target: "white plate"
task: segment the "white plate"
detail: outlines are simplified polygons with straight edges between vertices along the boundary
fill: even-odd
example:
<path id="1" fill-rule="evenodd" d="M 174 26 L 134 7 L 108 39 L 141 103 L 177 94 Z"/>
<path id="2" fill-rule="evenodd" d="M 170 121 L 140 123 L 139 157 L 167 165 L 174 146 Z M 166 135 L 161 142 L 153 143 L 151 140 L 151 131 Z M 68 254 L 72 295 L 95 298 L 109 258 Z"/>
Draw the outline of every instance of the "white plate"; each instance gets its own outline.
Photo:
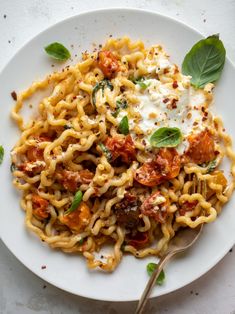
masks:
<path id="1" fill-rule="evenodd" d="M 75 294 L 100 300 L 121 301 L 135 300 L 139 298 L 147 281 L 146 266 L 149 261 L 155 261 L 155 258 L 137 259 L 131 256 L 124 256 L 123 260 L 114 273 L 110 274 L 87 270 L 84 258 L 78 255 L 67 255 L 59 251 L 53 250 L 44 244 L 32 233 L 27 231 L 24 226 L 24 214 L 19 205 L 19 196 L 12 186 L 10 169 L 10 150 L 18 138 L 18 132 L 8 116 L 13 104 L 10 94 L 13 90 L 19 91 L 30 85 L 32 81 L 43 77 L 54 69 L 50 65 L 55 63 L 44 53 L 43 46 L 55 41 L 61 42 L 67 46 L 74 44 L 73 55 L 78 54 L 87 49 L 92 49 L 92 43 L 103 43 L 111 34 L 115 37 L 127 35 L 134 39 L 141 39 L 148 45 L 156 43 L 162 44 L 171 57 L 173 61 L 180 65 L 187 51 L 202 37 L 199 33 L 185 25 L 167 17 L 155 13 L 130 9 L 110 9 L 86 13 L 73 17 L 55 25 L 37 36 L 22 48 L 4 69 L 0 76 L 0 143 L 5 147 L 5 156 L 3 164 L 0 168 L 1 187 L 0 192 L 1 205 L 0 214 L 0 229 L 2 240 L 17 258 L 28 268 L 43 279 L 60 288 Z M 162 286 L 154 289 L 152 296 L 158 296 L 168 293 L 186 285 L 198 278 L 209 270 L 225 255 L 235 242 L 235 199 L 233 198 L 216 221 L 205 228 L 200 239 L 188 253 L 172 261 L 166 268 L 166 283 Z M 235 83 L 235 70 L 230 61 L 226 60 L 225 68 L 221 79 L 216 88 L 215 107 L 216 112 L 221 113 L 227 129 L 231 135 L 235 135 L 235 126 L 234 119 L 235 111 L 233 95 Z M 46 265 L 46 269 L 41 269 L 41 265 Z"/>

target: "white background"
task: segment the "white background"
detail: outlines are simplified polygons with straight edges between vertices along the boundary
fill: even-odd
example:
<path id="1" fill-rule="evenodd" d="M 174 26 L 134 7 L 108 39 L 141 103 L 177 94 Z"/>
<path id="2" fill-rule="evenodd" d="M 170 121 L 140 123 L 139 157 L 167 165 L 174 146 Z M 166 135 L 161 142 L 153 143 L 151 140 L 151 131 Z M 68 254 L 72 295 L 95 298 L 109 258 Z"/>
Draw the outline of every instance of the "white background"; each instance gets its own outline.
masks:
<path id="1" fill-rule="evenodd" d="M 227 50 L 227 54 L 235 64 L 235 0 L 229 0 L 114 0 L 98 0 L 94 1 L 68 0 L 0 0 L 0 41 L 1 45 L 0 58 L 0 70 L 24 43 L 49 26 L 61 20 L 84 11 L 98 8 L 117 7 L 134 7 L 152 10 L 178 19 L 197 29 L 205 35 L 219 33 Z M 16 260 L 0 240 L 0 314 L 73 314 L 78 313 L 91 314 L 114 314 L 121 313 L 126 314 L 133 313 L 136 303 L 132 302 L 126 303 L 115 303 L 95 301 L 71 295 L 56 288 L 39 279 Z M 155 313 L 186 314 L 235 314 L 235 248 L 233 252 L 229 252 L 221 262 L 208 273 L 192 284 L 171 294 L 153 300 L 149 303 L 146 313 L 151 314 Z M 23 73 L 18 73 L 16 68 L 16 75 L 23 75 Z"/>

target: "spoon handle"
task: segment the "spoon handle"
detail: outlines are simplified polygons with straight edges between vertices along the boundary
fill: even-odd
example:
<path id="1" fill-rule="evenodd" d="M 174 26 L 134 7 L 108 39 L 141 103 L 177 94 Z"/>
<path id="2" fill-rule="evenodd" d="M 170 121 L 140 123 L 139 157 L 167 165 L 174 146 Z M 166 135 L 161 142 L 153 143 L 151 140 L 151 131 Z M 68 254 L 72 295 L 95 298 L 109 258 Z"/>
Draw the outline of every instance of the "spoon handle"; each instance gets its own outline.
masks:
<path id="1" fill-rule="evenodd" d="M 161 258 L 158 264 L 158 267 L 155 269 L 150 278 L 140 299 L 136 310 L 135 314 L 142 314 L 145 306 L 147 302 L 149 296 L 154 286 L 155 286 L 156 280 L 158 277 L 163 268 L 167 262 L 172 256 L 173 255 L 168 253 Z"/>

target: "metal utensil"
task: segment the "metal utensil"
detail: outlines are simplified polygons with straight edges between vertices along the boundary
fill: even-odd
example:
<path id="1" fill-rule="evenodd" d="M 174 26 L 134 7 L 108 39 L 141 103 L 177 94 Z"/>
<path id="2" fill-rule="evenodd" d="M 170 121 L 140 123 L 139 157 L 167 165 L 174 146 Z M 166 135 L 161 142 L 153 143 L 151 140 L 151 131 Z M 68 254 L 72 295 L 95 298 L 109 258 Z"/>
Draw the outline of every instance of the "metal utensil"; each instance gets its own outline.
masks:
<path id="1" fill-rule="evenodd" d="M 196 228 L 192 229 L 193 228 L 188 228 L 180 229 L 174 237 L 169 243 L 168 249 L 165 255 L 163 255 L 158 264 L 158 267 L 154 271 L 151 276 L 141 297 L 136 310 L 135 314 L 139 314 L 143 313 L 144 308 L 147 302 L 149 296 L 153 288 L 160 273 L 167 262 L 175 255 L 186 250 L 194 244 L 200 235 L 204 224 L 202 224 Z M 206 192 L 206 181 L 201 181 L 197 179 L 196 175 L 193 175 L 192 182 L 191 193 L 201 193 L 205 198 Z"/>

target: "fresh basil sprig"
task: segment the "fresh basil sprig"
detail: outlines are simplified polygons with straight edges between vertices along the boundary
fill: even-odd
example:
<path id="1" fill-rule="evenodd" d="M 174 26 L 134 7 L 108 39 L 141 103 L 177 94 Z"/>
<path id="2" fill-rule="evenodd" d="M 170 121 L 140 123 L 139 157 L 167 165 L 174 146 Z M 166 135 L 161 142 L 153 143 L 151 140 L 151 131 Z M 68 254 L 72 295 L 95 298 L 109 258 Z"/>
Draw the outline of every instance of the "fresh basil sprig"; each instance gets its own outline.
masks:
<path id="1" fill-rule="evenodd" d="M 72 212 L 77 209 L 82 200 L 83 194 L 80 190 L 78 190 L 75 195 L 72 203 L 70 207 L 64 214 L 67 215 L 71 213 Z"/>
<path id="2" fill-rule="evenodd" d="M 0 166 L 2 164 L 4 155 L 4 149 L 2 145 L 0 145 Z"/>
<path id="3" fill-rule="evenodd" d="M 150 138 L 150 142 L 151 146 L 158 148 L 165 147 L 175 147 L 179 145 L 181 143 L 182 139 L 182 135 L 180 129 L 175 127 L 172 128 L 168 127 L 163 127 L 161 128 L 160 128 L 152 134 Z"/>
<path id="4" fill-rule="evenodd" d="M 109 80 L 105 79 L 101 81 L 96 84 L 93 89 L 92 94 L 92 104 L 93 104 L 95 108 L 96 106 L 96 94 L 101 88 L 102 92 L 102 96 L 104 96 L 104 91 L 105 87 L 109 88 L 112 92 L 113 90 L 113 86 Z"/>
<path id="5" fill-rule="evenodd" d="M 71 56 L 70 52 L 69 51 L 65 46 L 60 43 L 56 42 L 50 44 L 44 48 L 48 55 L 49 55 L 53 58 L 59 60 L 64 61 L 70 58 Z"/>
<path id="6" fill-rule="evenodd" d="M 219 38 L 219 34 L 208 37 L 196 43 L 186 55 L 183 62 L 182 67 L 182 74 L 191 76 L 191 83 L 194 87 L 198 88 L 202 88 L 208 83 L 212 83 L 218 80 L 222 72 L 224 66 L 225 60 L 226 51 L 222 42 Z"/>
<path id="7" fill-rule="evenodd" d="M 113 117 L 115 117 L 116 118 L 121 110 L 122 109 L 126 109 L 128 107 L 127 102 L 124 98 L 123 100 L 117 100 L 116 103 L 116 110 L 112 113 Z"/>
<path id="8" fill-rule="evenodd" d="M 119 124 L 119 129 L 120 133 L 124 134 L 125 135 L 129 134 L 129 126 L 128 117 L 126 116 L 124 116 L 121 120 Z"/>
<path id="9" fill-rule="evenodd" d="M 159 264 L 154 263 L 151 263 L 147 264 L 147 272 L 149 276 L 151 276 L 153 272 L 154 272 L 158 265 Z M 162 285 L 164 283 L 165 279 L 165 274 L 163 270 L 162 270 L 159 275 L 157 279 L 156 280 L 156 284 L 158 285 Z"/>
<path id="10" fill-rule="evenodd" d="M 112 161 L 112 154 L 108 148 L 102 143 L 99 143 L 99 145 L 101 149 L 105 155 L 107 159 L 109 162 Z"/>

